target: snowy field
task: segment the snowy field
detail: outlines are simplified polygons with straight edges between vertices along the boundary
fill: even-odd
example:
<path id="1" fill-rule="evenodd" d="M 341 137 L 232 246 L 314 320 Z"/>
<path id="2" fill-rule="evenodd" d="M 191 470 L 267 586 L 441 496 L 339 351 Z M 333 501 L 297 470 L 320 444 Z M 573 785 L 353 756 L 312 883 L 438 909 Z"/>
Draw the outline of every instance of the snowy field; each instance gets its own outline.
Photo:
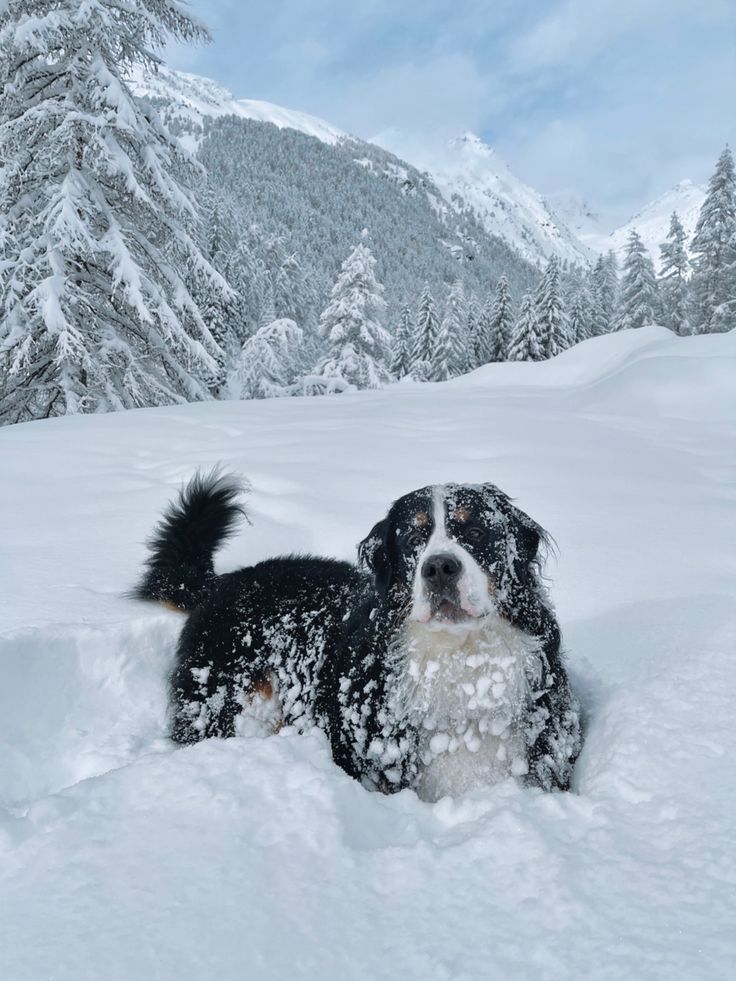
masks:
<path id="1" fill-rule="evenodd" d="M 491 365 L 454 382 L 322 398 L 205 404 L 27 424 L 2 430 L 0 646 L 0 977 L 6 981 L 188 981 L 192 979 L 482 979 L 552 981 L 731 981 L 736 975 L 736 768 L 733 763 L 736 625 L 736 333 L 680 339 L 660 327 L 592 339 L 548 363 Z M 408 791 L 391 798 L 368 793 L 334 766 L 320 734 L 241 738 L 173 750 L 165 740 L 165 680 L 182 618 L 123 598 L 141 568 L 146 538 L 162 507 L 195 468 L 221 462 L 251 479 L 250 526 L 218 557 L 221 571 L 289 550 L 310 550 L 347 558 L 395 496 L 432 481 L 494 481 L 553 533 L 560 551 L 548 568 L 574 681 L 586 705 L 587 737 L 572 793 L 547 795 L 508 784 L 430 806 Z"/>

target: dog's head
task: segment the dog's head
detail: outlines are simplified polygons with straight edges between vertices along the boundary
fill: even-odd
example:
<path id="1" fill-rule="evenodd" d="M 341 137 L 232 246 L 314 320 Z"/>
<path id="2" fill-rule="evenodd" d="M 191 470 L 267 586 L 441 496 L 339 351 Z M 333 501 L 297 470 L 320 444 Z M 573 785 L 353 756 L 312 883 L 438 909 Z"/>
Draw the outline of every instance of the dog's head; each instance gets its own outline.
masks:
<path id="1" fill-rule="evenodd" d="M 494 611 L 515 622 L 524 596 L 539 585 L 539 549 L 547 540 L 546 533 L 493 484 L 469 485 L 448 484 L 425 487 L 400 498 L 359 546 L 359 562 L 362 572 L 372 578 L 376 594 L 392 607 L 403 610 L 410 619 L 442 628 L 454 625 L 472 626 Z"/>

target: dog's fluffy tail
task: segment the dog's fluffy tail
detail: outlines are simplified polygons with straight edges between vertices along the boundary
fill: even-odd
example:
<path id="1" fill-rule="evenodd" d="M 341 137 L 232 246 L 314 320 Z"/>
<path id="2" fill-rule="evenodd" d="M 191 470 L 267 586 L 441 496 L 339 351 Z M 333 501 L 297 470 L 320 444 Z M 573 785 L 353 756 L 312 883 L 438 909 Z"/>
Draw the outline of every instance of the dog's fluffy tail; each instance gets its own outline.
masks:
<path id="1" fill-rule="evenodd" d="M 205 474 L 198 472 L 180 492 L 177 499 L 169 504 L 148 543 L 150 553 L 143 577 L 131 594 L 134 598 L 160 602 L 184 611 L 191 611 L 202 601 L 215 579 L 213 555 L 247 513 L 238 499 L 247 488 L 243 481 L 215 469 Z"/>

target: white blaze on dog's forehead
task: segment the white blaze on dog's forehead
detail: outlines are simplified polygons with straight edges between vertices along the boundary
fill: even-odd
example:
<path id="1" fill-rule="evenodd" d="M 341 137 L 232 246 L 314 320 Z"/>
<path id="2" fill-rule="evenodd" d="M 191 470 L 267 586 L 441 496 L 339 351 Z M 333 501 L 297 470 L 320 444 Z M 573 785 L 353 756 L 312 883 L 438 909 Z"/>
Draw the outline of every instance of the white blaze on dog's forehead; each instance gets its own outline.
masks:
<path id="1" fill-rule="evenodd" d="M 456 586 L 460 607 L 471 617 L 477 618 L 485 615 L 493 609 L 488 587 L 488 576 L 470 553 L 452 537 L 448 528 L 448 492 L 455 489 L 454 485 L 435 485 L 432 489 L 432 506 L 433 526 L 432 533 L 424 549 L 419 555 L 414 576 L 412 618 L 421 622 L 428 622 L 431 618 L 431 605 L 426 585 L 422 576 L 422 568 L 426 559 L 431 555 L 441 552 L 452 554 L 460 562 L 461 570 Z"/>

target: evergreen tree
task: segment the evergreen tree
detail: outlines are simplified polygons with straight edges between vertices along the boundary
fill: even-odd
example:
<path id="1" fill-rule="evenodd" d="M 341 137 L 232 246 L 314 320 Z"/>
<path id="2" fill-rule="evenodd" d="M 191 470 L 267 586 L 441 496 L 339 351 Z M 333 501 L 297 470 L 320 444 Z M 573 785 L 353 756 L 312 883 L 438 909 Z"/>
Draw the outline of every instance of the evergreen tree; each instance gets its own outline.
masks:
<path id="1" fill-rule="evenodd" d="M 594 303 L 590 293 L 585 286 L 581 285 L 573 296 L 570 308 L 570 336 L 573 344 L 579 343 L 594 334 L 591 327 Z"/>
<path id="2" fill-rule="evenodd" d="M 457 279 L 451 288 L 448 295 L 445 311 L 439 330 L 435 347 L 431 361 L 431 378 L 435 381 L 444 381 L 464 373 L 467 360 L 466 307 L 462 281 Z"/>
<path id="3" fill-rule="evenodd" d="M 276 306 L 272 278 L 270 274 L 266 273 L 261 282 L 259 328 L 268 326 L 276 320 Z"/>
<path id="4" fill-rule="evenodd" d="M 465 373 L 475 370 L 480 364 L 478 357 L 482 316 L 482 310 L 474 296 L 467 304 L 467 311 L 465 327 L 466 342 L 465 347 Z"/>
<path id="5" fill-rule="evenodd" d="M 361 242 L 343 263 L 328 304 L 320 317 L 320 329 L 329 350 L 316 369 L 316 375 L 360 388 L 377 388 L 391 379 L 386 363 L 390 355 L 390 336 L 376 319 L 385 306 L 382 286 L 375 277 L 375 260 L 369 247 Z"/>
<path id="6" fill-rule="evenodd" d="M 553 357 L 569 347 L 571 343 L 569 319 L 565 307 L 562 295 L 559 258 L 552 256 L 535 293 L 536 314 L 541 341 L 543 357 Z"/>
<path id="7" fill-rule="evenodd" d="M 618 270 L 615 254 L 610 250 L 606 256 L 598 256 L 590 277 L 590 292 L 592 303 L 590 326 L 590 335 L 598 335 L 608 333 L 613 327 L 618 299 Z"/>
<path id="8" fill-rule="evenodd" d="M 662 320 L 664 324 L 681 336 L 691 333 L 688 310 L 689 306 L 689 285 L 688 281 L 690 266 L 685 245 L 686 239 L 685 233 L 677 213 L 672 213 L 667 240 L 660 245 L 661 267 L 659 278 L 659 291 Z"/>
<path id="9" fill-rule="evenodd" d="M 504 361 L 508 359 L 514 323 L 510 292 L 507 278 L 503 275 L 498 283 L 485 341 L 484 353 L 485 359 L 483 363 Z"/>
<path id="10" fill-rule="evenodd" d="M 696 330 L 700 333 L 726 331 L 736 326 L 736 178 L 732 154 L 728 146 L 720 155 L 700 212 L 691 246 L 693 257 L 692 289 L 694 300 Z"/>
<path id="11" fill-rule="evenodd" d="M 534 298 L 530 292 L 523 296 L 518 317 L 514 325 L 508 352 L 508 361 L 535 361 L 542 360 L 546 357 L 543 347 L 543 340 L 538 323 Z"/>
<path id="12" fill-rule="evenodd" d="M 639 328 L 647 324 L 656 323 L 658 304 L 657 285 L 653 263 L 636 229 L 631 232 L 628 242 L 621 284 L 619 313 L 616 322 L 616 329 Z"/>
<path id="13" fill-rule="evenodd" d="M 7 282 L 0 311 L 0 422 L 12 422 L 82 411 L 98 411 L 207 398 L 221 371 L 221 353 L 193 297 L 206 284 L 225 297 L 229 288 L 204 257 L 193 236 L 196 213 L 191 188 L 198 167 L 166 129 L 150 104 L 133 96 L 123 78 L 137 64 L 157 65 L 152 49 L 169 40 L 196 41 L 207 37 L 204 28 L 172 0 L 88 0 L 8 0 L 0 6 L 0 159 L 3 165 L 0 186 L 0 264 Z"/>
<path id="14" fill-rule="evenodd" d="M 495 349 L 494 338 L 492 334 L 492 322 L 494 299 L 492 294 L 487 294 L 484 304 L 474 312 L 474 320 L 472 326 L 472 331 L 469 335 L 469 347 L 471 348 L 474 367 L 479 367 L 493 359 L 491 354 Z"/>
<path id="15" fill-rule="evenodd" d="M 604 304 L 604 308 L 608 317 L 608 329 L 611 329 L 614 321 L 619 301 L 620 289 L 619 272 L 617 258 L 613 250 L 609 250 L 603 260 L 603 270 L 602 293 Z"/>
<path id="16" fill-rule="evenodd" d="M 393 335 L 392 348 L 391 374 L 397 379 L 401 379 L 409 374 L 411 369 L 411 353 L 412 337 L 414 328 L 409 307 L 404 307 L 397 327 Z"/>
<path id="17" fill-rule="evenodd" d="M 415 333 L 411 356 L 411 374 L 418 380 L 429 380 L 431 373 L 431 366 L 437 342 L 437 337 L 439 330 L 439 322 L 436 311 L 434 301 L 427 284 L 425 284 L 420 299 L 417 312 Z"/>
<path id="18" fill-rule="evenodd" d="M 303 333 L 293 320 L 284 318 L 262 327 L 244 343 L 237 370 L 236 387 L 237 396 L 241 398 L 266 398 L 293 394 L 295 384 L 300 373 Z"/>

